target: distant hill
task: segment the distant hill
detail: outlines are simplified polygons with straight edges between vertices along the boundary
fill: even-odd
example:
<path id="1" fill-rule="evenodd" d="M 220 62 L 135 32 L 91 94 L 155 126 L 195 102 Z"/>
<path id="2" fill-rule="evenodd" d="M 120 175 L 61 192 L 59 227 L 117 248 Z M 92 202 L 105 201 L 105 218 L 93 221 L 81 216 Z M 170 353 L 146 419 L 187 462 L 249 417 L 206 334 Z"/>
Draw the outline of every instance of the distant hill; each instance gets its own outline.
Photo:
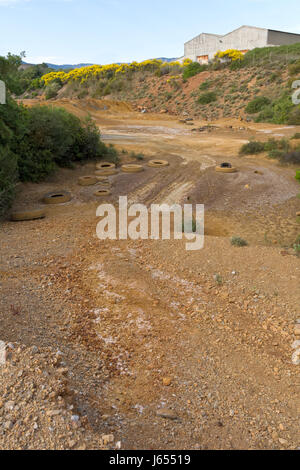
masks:
<path id="1" fill-rule="evenodd" d="M 67 64 L 57 65 L 59 64 L 46 63 L 47 66 L 52 69 L 57 70 L 67 70 L 72 69 L 85 67 L 90 66 L 95 64 L 89 63 L 71 64 Z M 157 60 L 161 60 L 164 62 L 172 62 L 178 60 L 178 58 L 168 58 L 162 57 L 157 59 Z M 21 68 L 24 69 L 37 64 L 32 64 L 24 62 L 22 62 Z"/>
<path id="2" fill-rule="evenodd" d="M 85 63 L 79 64 L 73 64 L 75 65 L 67 64 L 58 65 L 56 64 L 46 63 L 47 66 L 55 70 L 62 70 L 60 69 L 66 70 L 71 69 L 84 67 L 94 65 L 94 64 L 87 63 L 86 65 Z M 22 62 L 21 68 L 24 69 L 33 66 L 38 64 L 32 64 L 24 62 Z"/>
<path id="3" fill-rule="evenodd" d="M 179 59 L 177 58 L 171 58 L 159 57 L 161 58 L 157 58 L 157 60 L 162 60 L 164 62 L 171 62 L 176 61 Z"/>
<path id="4" fill-rule="evenodd" d="M 71 69 L 80 68 L 88 66 L 95 65 L 90 63 L 73 64 L 75 65 L 68 64 L 58 65 L 56 64 L 46 63 L 48 66 L 49 67 L 56 70 L 63 69 Z"/>

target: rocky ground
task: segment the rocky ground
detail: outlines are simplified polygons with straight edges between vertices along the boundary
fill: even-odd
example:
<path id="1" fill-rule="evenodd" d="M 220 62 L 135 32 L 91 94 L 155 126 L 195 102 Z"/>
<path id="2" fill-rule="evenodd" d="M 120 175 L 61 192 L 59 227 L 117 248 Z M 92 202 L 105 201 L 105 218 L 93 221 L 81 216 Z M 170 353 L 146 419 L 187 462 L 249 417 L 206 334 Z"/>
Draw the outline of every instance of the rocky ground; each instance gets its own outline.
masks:
<path id="1" fill-rule="evenodd" d="M 258 162 L 251 158 L 240 160 L 236 155 L 241 142 L 249 138 L 249 131 L 230 130 L 224 124 L 221 130 L 199 136 L 185 135 L 186 128 L 166 118 L 144 117 L 123 110 L 96 116 L 107 139 L 129 150 L 145 150 L 145 172 L 131 175 L 119 174 L 111 178 L 112 194 L 105 202 L 116 202 L 119 195 L 127 194 L 130 201 L 148 204 L 155 202 L 203 202 L 208 206 L 205 246 L 200 252 L 186 252 L 184 241 L 99 241 L 96 236 L 96 208 L 99 203 L 93 195 L 94 189 L 77 186 L 77 177 L 94 171 L 91 165 L 71 170 L 62 170 L 43 184 L 20 186 L 16 207 L 31 206 L 38 203 L 44 193 L 61 188 L 71 191 L 73 198 L 69 203 L 47 209 L 47 219 L 20 223 L 4 222 L 0 230 L 1 256 L 0 339 L 6 344 L 6 361 L 0 367 L 0 449 L 103 449 L 298 449 L 300 445 L 299 420 L 300 406 L 298 357 L 294 354 L 299 345 L 300 264 L 290 246 L 299 229 L 294 216 L 299 209 L 298 188 L 293 178 L 294 169 L 284 169 L 262 158 Z M 235 175 L 216 175 L 211 167 L 227 157 L 241 170 Z M 170 166 L 159 171 L 146 166 L 149 157 L 159 155 L 170 162 Z M 230 245 L 231 235 L 241 235 L 249 241 L 249 247 L 237 248 Z M 133 127 L 124 130 L 124 116 L 126 112 L 126 124 Z M 272 132 L 296 132 L 294 128 Z M 261 179 L 253 172 L 259 167 Z"/>

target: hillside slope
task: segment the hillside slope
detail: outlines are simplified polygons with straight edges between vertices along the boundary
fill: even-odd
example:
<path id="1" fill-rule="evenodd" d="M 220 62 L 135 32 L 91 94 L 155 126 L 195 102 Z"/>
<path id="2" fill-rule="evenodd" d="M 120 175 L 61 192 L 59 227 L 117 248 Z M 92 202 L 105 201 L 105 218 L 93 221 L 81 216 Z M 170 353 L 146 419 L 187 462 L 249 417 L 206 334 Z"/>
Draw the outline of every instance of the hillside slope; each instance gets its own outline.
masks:
<path id="1" fill-rule="evenodd" d="M 97 99 L 107 97 L 111 99 L 130 102 L 135 106 L 154 112 L 167 112 L 174 115 L 201 118 L 209 121 L 225 117 L 237 117 L 264 122 L 295 124 L 300 124 L 300 107 L 292 103 L 292 96 L 295 91 L 293 83 L 300 78 L 300 43 L 296 45 L 257 49 L 246 54 L 242 60 L 220 62 L 219 58 L 209 65 L 201 65 L 190 61 L 165 63 L 158 60 L 154 60 L 138 63 L 85 67 L 67 72 L 53 72 L 43 76 L 39 84 L 39 88 L 27 94 L 26 98 L 33 98 L 38 95 L 47 99 L 64 98 L 77 98 L 81 99 L 89 97 Z"/>

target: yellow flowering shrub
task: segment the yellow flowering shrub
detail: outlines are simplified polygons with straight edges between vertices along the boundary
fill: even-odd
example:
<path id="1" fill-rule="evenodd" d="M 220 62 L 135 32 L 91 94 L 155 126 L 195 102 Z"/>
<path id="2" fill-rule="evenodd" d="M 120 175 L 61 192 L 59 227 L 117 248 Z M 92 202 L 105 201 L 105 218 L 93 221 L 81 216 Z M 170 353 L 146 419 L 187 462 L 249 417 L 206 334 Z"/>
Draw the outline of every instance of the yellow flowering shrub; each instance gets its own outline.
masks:
<path id="1" fill-rule="evenodd" d="M 218 59 L 226 58 L 231 59 L 231 61 L 243 60 L 244 58 L 244 57 L 243 53 L 238 50 L 233 49 L 229 49 L 225 51 L 219 51 L 215 54 L 215 58 L 220 58 Z"/>
<path id="2" fill-rule="evenodd" d="M 53 80 L 60 79 L 62 83 L 67 83 L 73 81 L 78 81 L 82 84 L 91 79 L 112 78 L 116 76 L 142 71 L 155 72 L 165 65 L 161 60 L 154 59 L 152 60 L 147 60 L 139 63 L 137 62 L 133 62 L 129 64 L 120 64 L 96 65 L 88 66 L 72 70 L 68 72 L 60 71 L 48 73 L 41 78 L 45 85 L 49 85 Z M 175 61 L 167 64 L 171 68 L 183 68 L 183 64 L 177 61 Z"/>

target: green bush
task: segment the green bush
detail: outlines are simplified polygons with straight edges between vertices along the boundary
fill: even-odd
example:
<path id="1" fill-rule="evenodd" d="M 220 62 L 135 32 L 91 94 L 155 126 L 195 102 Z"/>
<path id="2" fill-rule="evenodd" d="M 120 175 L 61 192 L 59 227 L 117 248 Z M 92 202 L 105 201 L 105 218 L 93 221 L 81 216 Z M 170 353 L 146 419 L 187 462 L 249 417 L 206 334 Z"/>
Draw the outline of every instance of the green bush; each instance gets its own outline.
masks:
<path id="1" fill-rule="evenodd" d="M 296 181 L 297 179 L 300 183 L 300 170 L 297 170 L 296 173 L 296 177 L 295 175 Z"/>
<path id="2" fill-rule="evenodd" d="M 300 151 L 292 151 L 294 152 L 284 153 L 282 154 L 280 158 L 281 162 L 287 164 L 300 164 Z"/>
<path id="3" fill-rule="evenodd" d="M 201 104 L 206 105 L 204 104 L 209 104 L 213 102 L 217 101 L 217 96 L 215 92 L 208 92 L 201 94 L 198 99 L 198 103 Z"/>
<path id="4" fill-rule="evenodd" d="M 266 142 L 255 141 L 251 141 L 248 143 L 243 145 L 240 150 L 240 155 L 248 155 L 261 153 L 265 151 L 269 153 L 269 158 L 280 158 L 286 154 L 290 151 L 290 145 L 288 140 L 286 139 L 274 140 L 276 139 L 270 139 Z"/>
<path id="5" fill-rule="evenodd" d="M 265 151 L 265 145 L 263 142 L 255 141 L 251 141 L 248 143 L 243 145 L 240 150 L 239 153 L 241 155 L 248 155 L 257 154 L 261 153 Z"/>
<path id="6" fill-rule="evenodd" d="M 183 79 L 185 79 L 185 80 L 194 76 L 208 69 L 207 65 L 201 65 L 201 64 L 197 62 L 193 62 L 184 67 L 183 74 Z"/>
<path id="7" fill-rule="evenodd" d="M 300 123 L 300 107 L 297 108 L 292 102 L 291 95 L 287 92 L 285 92 L 276 100 L 272 103 L 263 107 L 261 111 L 257 117 L 255 121 L 258 122 L 268 122 L 276 124 L 284 124 L 297 125 L 297 123 Z"/>
<path id="8" fill-rule="evenodd" d="M 17 154 L 19 142 L 23 139 L 25 130 L 24 109 L 15 103 L 8 94 L 7 97 L 7 102 L 5 106 L 0 105 L 0 217 L 2 217 L 7 209 L 10 205 L 13 198 L 15 185 L 18 176 L 17 161 Z"/>
<path id="9" fill-rule="evenodd" d="M 298 61 L 294 63 L 289 65 L 289 74 L 292 76 L 299 74 L 300 74 L 300 60 L 298 60 Z"/>
<path id="10" fill-rule="evenodd" d="M 0 145 L 0 219 L 4 215 L 6 211 L 10 206 L 14 196 L 15 186 L 17 179 L 18 172 L 17 171 L 17 158 L 10 150 L 8 146 L 4 147 Z"/>
<path id="11" fill-rule="evenodd" d="M 262 96 L 258 96 L 250 102 L 248 104 L 245 110 L 248 114 L 255 114 L 263 110 L 264 107 L 270 104 L 271 104 L 271 102 L 269 98 Z"/>
<path id="12" fill-rule="evenodd" d="M 281 150 L 287 152 L 290 150 L 290 145 L 289 140 L 282 138 L 284 139 L 277 140 L 273 138 L 270 139 L 264 143 L 264 149 L 269 152 L 273 150 Z"/>
<path id="13" fill-rule="evenodd" d="M 298 256 L 300 256 L 300 235 L 299 235 L 296 240 L 293 246 L 295 253 Z"/>
<path id="14" fill-rule="evenodd" d="M 200 85 L 199 89 L 202 91 L 208 90 L 210 88 L 211 84 L 211 82 L 209 81 L 205 81 Z"/>
<path id="15" fill-rule="evenodd" d="M 58 93 L 61 88 L 60 84 L 56 82 L 51 82 L 46 88 L 45 92 L 45 96 L 46 100 L 56 98 Z"/>
<path id="16" fill-rule="evenodd" d="M 100 132 L 94 123 L 90 118 L 82 122 L 75 116 L 60 108 L 53 108 L 46 106 L 38 106 L 27 109 L 26 120 L 27 129 L 24 137 L 19 145 L 18 153 L 20 156 L 18 162 L 20 178 L 23 181 L 39 181 L 55 170 L 56 166 L 66 167 L 71 166 L 73 162 L 97 158 L 111 154 L 113 152 L 103 144 L 100 139 Z"/>
<path id="17" fill-rule="evenodd" d="M 300 125 L 300 108 L 299 106 L 291 110 L 291 111 L 288 118 L 287 123 L 290 125 Z"/>
<path id="18" fill-rule="evenodd" d="M 231 245 L 234 246 L 239 247 L 243 247 L 248 246 L 248 242 L 240 237 L 232 237 L 231 240 Z"/>

